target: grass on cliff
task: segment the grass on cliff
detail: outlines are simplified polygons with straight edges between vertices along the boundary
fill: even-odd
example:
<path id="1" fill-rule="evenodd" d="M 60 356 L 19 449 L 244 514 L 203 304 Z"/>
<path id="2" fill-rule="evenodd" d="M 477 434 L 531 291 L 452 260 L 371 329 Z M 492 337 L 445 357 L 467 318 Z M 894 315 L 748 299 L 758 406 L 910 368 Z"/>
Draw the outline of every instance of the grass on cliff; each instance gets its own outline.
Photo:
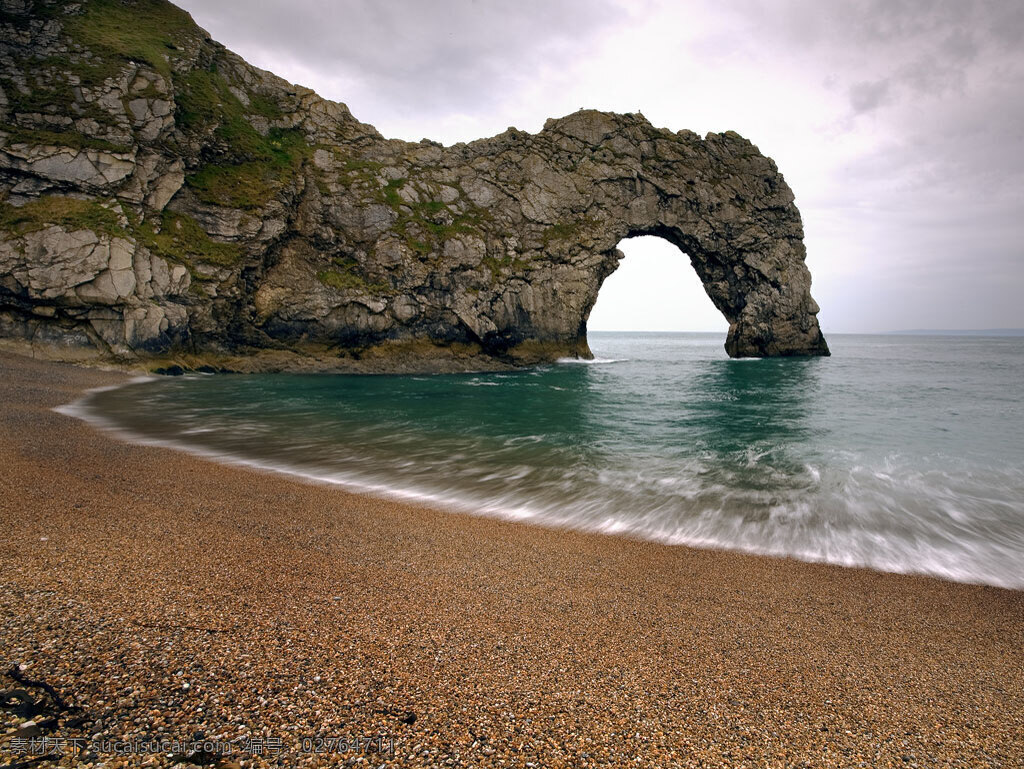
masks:
<path id="1" fill-rule="evenodd" d="M 573 241 L 578 240 L 581 233 L 592 231 L 599 225 L 599 221 L 591 217 L 584 217 L 568 223 L 562 222 L 551 225 L 545 227 L 541 234 L 541 243 L 546 248 L 560 242 Z"/>
<path id="2" fill-rule="evenodd" d="M 101 84 L 106 78 L 116 76 L 131 62 L 143 62 L 169 79 L 172 72 L 171 62 L 179 55 L 188 38 L 198 38 L 202 32 L 187 13 L 166 0 L 84 0 L 77 11 L 66 13 L 66 4 L 62 2 L 49 3 L 36 0 L 28 14 L 0 12 L 0 21 L 24 29 L 34 20 L 59 20 L 69 38 L 85 47 L 91 55 L 82 57 L 76 52 L 61 60 L 48 59 L 45 63 L 59 65 L 79 76 L 85 85 Z"/>
<path id="3" fill-rule="evenodd" d="M 86 46 L 105 62 L 96 74 L 115 75 L 128 61 L 144 62 L 167 78 L 171 75 L 171 60 L 176 57 L 186 39 L 190 36 L 197 37 L 200 31 L 189 14 L 166 0 L 137 0 L 129 3 L 122 0 L 86 0 L 82 5 L 82 12 L 63 17 L 64 28 L 72 37 Z"/>
<path id="4" fill-rule="evenodd" d="M 200 200 L 210 204 L 250 210 L 262 208 L 282 185 L 291 180 L 310 151 L 300 132 L 272 129 L 267 137 L 259 137 L 262 141 L 258 150 L 250 159 L 224 163 L 209 163 L 187 177 L 186 182 Z"/>
<path id="5" fill-rule="evenodd" d="M 173 82 L 177 126 L 192 136 L 213 135 L 203 154 L 204 164 L 186 180 L 202 201 L 212 204 L 249 209 L 260 208 L 285 184 L 289 182 L 311 152 L 301 132 L 276 128 L 263 136 L 247 118 L 275 122 L 283 116 L 280 106 L 262 94 L 249 92 L 246 105 L 231 91 L 231 84 L 247 90 L 243 83 L 232 83 L 216 62 L 182 75 L 174 72 L 174 63 L 200 42 L 203 33 L 187 13 L 165 0 L 83 0 L 79 11 L 65 15 L 63 4 L 36 2 L 29 15 L 0 13 L 0 20 L 25 28 L 33 18 L 51 18 L 61 22 L 68 37 L 85 48 L 42 58 L 27 57 L 16 62 L 31 83 L 27 94 L 4 82 L 12 113 L 49 113 L 92 118 L 102 125 L 114 125 L 118 121 L 94 104 L 77 100 L 66 72 L 78 77 L 84 87 L 99 86 L 109 78 L 122 76 L 130 63 L 143 63 Z M 40 131 L 12 126 L 9 130 L 15 140 L 114 151 L 124 148 L 83 135 L 73 128 Z M 130 95 L 156 97 L 155 89 Z"/>
<path id="6" fill-rule="evenodd" d="M 489 256 L 485 256 L 481 259 L 481 263 L 490 273 L 490 285 L 492 288 L 498 284 L 509 271 L 514 271 L 520 275 L 526 270 L 533 269 L 533 265 L 527 260 L 506 254 L 500 258 Z"/>
<path id="7" fill-rule="evenodd" d="M 0 203 L 0 231 L 23 235 L 57 225 L 68 231 L 87 229 L 97 233 L 123 237 L 129 235 L 120 223 L 117 213 L 94 200 L 82 200 L 61 196 L 46 196 L 17 207 L 6 202 Z"/>
<path id="8" fill-rule="evenodd" d="M 255 129 L 247 116 L 256 116 L 270 122 L 282 117 L 280 107 L 266 97 L 251 93 L 247 106 L 233 93 L 225 76 L 214 66 L 209 69 L 194 70 L 178 81 L 176 121 L 183 130 L 197 132 L 213 130 L 217 155 L 209 157 L 207 163 L 187 178 L 186 182 L 201 200 L 210 204 L 248 209 L 261 208 L 282 186 L 290 181 L 312 151 L 301 132 L 294 129 L 271 128 L 265 136 Z"/>
<path id="9" fill-rule="evenodd" d="M 26 143 L 24 144 L 62 146 L 77 150 L 92 149 L 114 153 L 127 153 L 131 151 L 129 147 L 81 134 L 75 131 L 54 131 L 24 128 L 20 126 L 5 124 L 0 124 L 0 131 L 8 133 L 8 144 Z"/>
<path id="10" fill-rule="evenodd" d="M 25 30 L 32 21 L 55 19 L 62 25 L 66 36 L 74 43 L 67 52 L 44 57 L 22 54 L 15 48 L 10 53 L 16 67 L 27 77 L 29 89 L 26 94 L 7 78 L 3 84 L 12 114 L 44 113 L 91 119 L 104 126 L 118 126 L 117 118 L 97 104 L 76 99 L 73 81 L 88 89 L 101 86 L 110 78 L 119 78 L 131 64 L 144 63 L 170 80 L 173 60 L 182 54 L 182 47 L 188 38 L 197 39 L 202 33 L 186 12 L 163 0 L 84 0 L 76 11 L 66 14 L 67 4 L 58 2 L 48 3 L 36 0 L 28 14 L 0 13 L 0 21 Z M 71 125 L 54 130 L 35 131 L 22 128 L 19 139 L 76 148 L 91 148 L 117 151 L 123 148 L 84 135 Z"/>
<path id="11" fill-rule="evenodd" d="M 150 223 L 141 223 L 133 213 L 127 211 L 127 225 L 123 224 L 117 212 L 95 200 L 86 200 L 54 195 L 42 197 L 18 207 L 6 202 L 0 203 L 0 232 L 21 236 L 56 225 L 68 231 L 89 230 L 98 234 L 133 239 L 150 249 L 154 253 L 175 262 L 192 267 L 194 263 L 205 263 L 226 267 L 236 264 L 243 254 L 242 247 L 237 244 L 214 241 L 192 217 L 164 210 L 159 233 Z"/>
<path id="12" fill-rule="evenodd" d="M 249 105 L 244 105 L 230 89 L 231 84 L 215 63 L 210 68 L 193 70 L 176 81 L 177 122 L 183 128 L 197 130 L 216 125 L 215 135 L 231 145 L 234 150 L 241 154 L 256 154 L 265 151 L 266 138 L 259 134 L 245 118 L 246 114 L 260 116 L 271 122 L 282 117 L 280 107 L 271 100 L 258 94 L 247 94 Z"/>
<path id="13" fill-rule="evenodd" d="M 338 290 L 355 289 L 367 289 L 367 283 L 362 277 L 350 272 L 342 272 L 338 270 L 331 269 L 318 272 L 316 276 L 319 281 L 327 286 Z"/>
<path id="14" fill-rule="evenodd" d="M 359 272 L 358 262 L 353 257 L 337 257 L 332 260 L 332 268 L 318 272 L 316 276 L 321 283 L 337 290 L 345 290 L 352 289 L 364 291 L 373 294 L 381 294 L 389 290 L 387 286 L 377 283 L 369 283 Z"/>
<path id="15" fill-rule="evenodd" d="M 182 214 L 165 210 L 162 215 L 160 231 L 158 233 L 149 223 L 138 224 L 135 228 L 135 233 L 139 240 L 154 253 L 175 262 L 182 263 L 191 268 L 197 262 L 206 263 L 224 267 L 229 267 L 237 263 L 244 250 L 238 244 L 213 241 L 194 218 Z"/>

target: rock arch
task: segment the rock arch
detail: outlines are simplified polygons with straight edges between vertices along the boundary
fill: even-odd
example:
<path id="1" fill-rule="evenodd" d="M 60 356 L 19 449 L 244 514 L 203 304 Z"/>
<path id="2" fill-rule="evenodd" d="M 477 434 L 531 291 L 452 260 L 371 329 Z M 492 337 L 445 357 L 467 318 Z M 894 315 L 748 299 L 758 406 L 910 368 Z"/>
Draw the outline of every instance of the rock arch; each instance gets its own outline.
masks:
<path id="1" fill-rule="evenodd" d="M 506 198 L 491 204 L 529 233 L 517 255 L 523 263 L 518 271 L 512 270 L 499 300 L 474 305 L 469 324 L 486 349 L 496 353 L 533 341 L 547 344 L 559 353 L 587 355 L 586 322 L 604 279 L 613 272 L 622 256 L 616 245 L 628 236 L 655 235 L 672 243 L 688 255 L 711 300 L 731 324 L 725 348 L 732 357 L 827 355 L 829 350 L 816 320 L 817 306 L 810 294 L 810 275 L 806 267 L 801 220 L 792 193 L 772 161 L 736 133 L 710 134 L 703 140 L 691 132 L 672 133 L 654 128 L 640 116 L 583 111 L 549 122 L 538 136 L 510 136 L 527 151 L 518 176 L 499 162 L 508 149 L 492 154 L 494 140 L 477 144 L 495 161 L 494 175 L 505 180 Z"/>
<path id="2" fill-rule="evenodd" d="M 710 297 L 730 323 L 726 349 L 731 356 L 827 355 L 806 266 L 801 220 L 792 193 L 772 161 L 736 133 L 698 135 L 655 128 L 643 116 L 584 110 L 547 123 L 537 135 L 511 129 L 495 137 L 453 146 L 387 140 L 340 105 L 250 66 L 181 17 L 174 47 L 161 38 L 152 46 L 174 60 L 146 62 L 103 48 L 91 52 L 118 74 L 84 102 L 72 68 L 44 72 L 57 97 L 76 100 L 56 117 L 15 110 L 0 137 L 0 335 L 32 346 L 33 354 L 204 365 L 233 369 L 330 368 L 376 371 L 505 367 L 588 353 L 585 324 L 603 281 L 619 264 L 618 242 L 631 235 L 652 234 L 667 239 L 688 254 Z M 21 20 L 41 34 L 21 35 L 16 24 L 3 27 L 4 77 L 22 83 L 36 61 L 62 61 L 69 47 L 89 47 L 66 20 L 76 15 L 109 13 L 107 4 L 85 4 L 53 18 Z M 109 109 L 109 121 L 75 121 L 74 115 Z M 145 13 L 181 13 L 168 4 L 151 4 Z"/>

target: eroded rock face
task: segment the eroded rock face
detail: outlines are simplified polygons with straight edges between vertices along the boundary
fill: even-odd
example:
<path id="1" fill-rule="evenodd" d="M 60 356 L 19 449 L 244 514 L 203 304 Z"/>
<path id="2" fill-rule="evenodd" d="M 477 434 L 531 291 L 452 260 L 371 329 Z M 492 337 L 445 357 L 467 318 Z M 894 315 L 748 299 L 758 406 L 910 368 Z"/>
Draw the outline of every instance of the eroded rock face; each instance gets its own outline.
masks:
<path id="1" fill-rule="evenodd" d="M 734 132 L 705 136 L 655 128 L 640 115 L 583 111 L 547 123 L 538 135 L 510 129 L 497 137 L 450 147 L 385 139 L 337 105 L 252 67 L 209 39 L 183 12 L 163 2 L 65 4 L 5 2 L 0 41 L 0 184 L 4 197 L 0 237 L 0 334 L 34 341 L 40 350 L 90 349 L 117 358 L 220 356 L 233 368 L 258 359 L 267 367 L 346 366 L 368 370 L 495 367 L 589 354 L 585 324 L 603 281 L 618 266 L 622 238 L 645 234 L 664 237 L 688 255 L 713 302 L 731 323 L 725 349 L 733 356 L 828 355 L 815 315 L 800 218 L 791 192 L 772 161 Z M 147 61 L 144 50 L 116 50 L 89 30 L 124 10 L 165 54 Z"/>

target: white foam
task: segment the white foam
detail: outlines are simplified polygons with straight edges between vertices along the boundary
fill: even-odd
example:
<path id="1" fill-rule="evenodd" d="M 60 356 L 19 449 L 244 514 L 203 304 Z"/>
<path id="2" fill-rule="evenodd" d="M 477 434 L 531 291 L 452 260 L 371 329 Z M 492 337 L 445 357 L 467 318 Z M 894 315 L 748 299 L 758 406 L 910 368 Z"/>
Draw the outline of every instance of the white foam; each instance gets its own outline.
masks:
<path id="1" fill-rule="evenodd" d="M 594 358 L 590 359 L 567 357 L 557 359 L 556 363 L 561 364 L 597 365 L 602 365 L 626 362 L 628 359 L 604 358 Z"/>
<path id="2" fill-rule="evenodd" d="M 82 414 L 84 409 L 84 404 L 95 394 L 112 391 L 135 384 L 155 381 L 157 377 L 145 375 L 141 375 L 132 378 L 125 382 L 113 385 L 102 386 L 86 390 L 80 398 L 70 403 L 52 407 L 54 412 L 75 418 L 86 419 Z"/>

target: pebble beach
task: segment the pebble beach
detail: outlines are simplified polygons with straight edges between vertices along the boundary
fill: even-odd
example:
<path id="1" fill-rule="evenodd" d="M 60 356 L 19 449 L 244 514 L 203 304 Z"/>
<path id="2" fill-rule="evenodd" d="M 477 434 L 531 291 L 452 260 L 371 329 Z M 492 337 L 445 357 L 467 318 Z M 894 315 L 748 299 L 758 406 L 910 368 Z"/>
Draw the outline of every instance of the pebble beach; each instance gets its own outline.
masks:
<path id="1" fill-rule="evenodd" d="M 53 410 L 91 388 L 116 385 L 129 376 L 0 353 L 0 712 L 0 767 L 268 766 L 581 767 L 1024 767 L 1024 591 L 660 544 L 507 522 L 365 496 L 276 474 L 218 464 L 168 449 L 128 444 Z"/>

